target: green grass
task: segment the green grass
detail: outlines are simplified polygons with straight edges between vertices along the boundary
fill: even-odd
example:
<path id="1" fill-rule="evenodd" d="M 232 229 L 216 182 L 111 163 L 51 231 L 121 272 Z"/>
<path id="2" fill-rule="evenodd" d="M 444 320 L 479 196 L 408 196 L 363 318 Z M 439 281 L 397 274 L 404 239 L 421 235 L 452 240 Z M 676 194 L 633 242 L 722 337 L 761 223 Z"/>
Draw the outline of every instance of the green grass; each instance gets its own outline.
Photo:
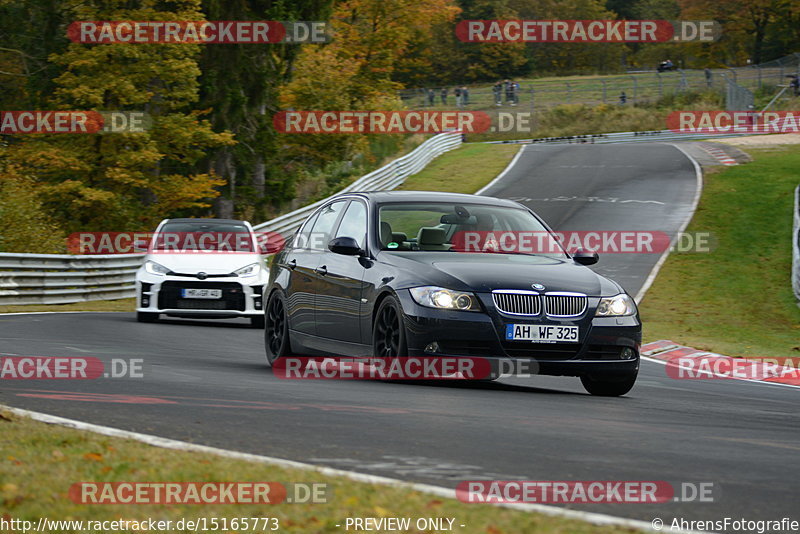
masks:
<path id="1" fill-rule="evenodd" d="M 419 173 L 410 177 L 397 190 L 444 191 L 471 194 L 478 190 L 489 182 L 501 172 L 509 163 L 520 149 L 519 145 L 465 144 L 461 148 L 446 153 L 434 160 Z"/>
<path id="2" fill-rule="evenodd" d="M 344 532 L 344 520 L 349 517 L 407 517 L 414 518 L 427 517 L 455 518 L 454 532 L 499 534 L 524 532 L 558 534 L 609 534 L 633 531 L 613 526 L 601 527 L 577 521 L 479 504 L 468 504 L 403 488 L 395 488 L 351 481 L 347 479 L 322 475 L 314 471 L 278 467 L 267 464 L 228 459 L 208 454 L 176 451 L 149 446 L 135 441 L 105 436 L 37 422 L 0 411 L 0 506 L 5 520 L 18 519 L 36 522 L 43 516 L 52 520 L 125 520 L 198 518 L 273 517 L 279 520 L 280 532 L 315 533 Z M 88 505 L 74 503 L 68 496 L 70 485 L 80 482 L 123 482 L 226 482 L 247 481 L 291 483 L 323 483 L 328 485 L 329 501 L 323 504 L 225 505 L 178 505 L 118 504 Z M 71 534 L 76 530 L 59 530 L 58 534 Z M 104 532 L 135 532 L 131 530 L 107 530 Z M 218 531 L 213 532 L 240 532 L 235 530 Z"/>
<path id="3" fill-rule="evenodd" d="M 771 357 L 800 356 L 800 312 L 791 289 L 791 239 L 793 191 L 800 181 L 800 153 L 795 145 L 782 148 L 748 150 L 755 162 L 706 174 L 702 198 L 688 231 L 707 231 L 715 234 L 718 245 L 712 253 L 671 254 L 643 301 L 641 310 L 646 340 L 668 339 L 701 349 L 733 356 L 754 357 Z"/>
<path id="4" fill-rule="evenodd" d="M 35 305 L 0 306 L 0 313 L 38 312 L 87 311 L 102 311 L 125 312 L 131 312 L 135 310 L 136 298 L 128 298 L 108 301 L 95 301 L 67 304 Z"/>

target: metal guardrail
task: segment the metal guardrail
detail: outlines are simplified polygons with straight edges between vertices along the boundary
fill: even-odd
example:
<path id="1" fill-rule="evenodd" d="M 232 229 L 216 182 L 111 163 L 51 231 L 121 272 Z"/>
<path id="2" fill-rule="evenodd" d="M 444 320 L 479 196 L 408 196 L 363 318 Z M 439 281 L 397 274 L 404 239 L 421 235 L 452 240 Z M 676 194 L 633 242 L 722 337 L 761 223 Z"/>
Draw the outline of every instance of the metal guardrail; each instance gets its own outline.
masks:
<path id="1" fill-rule="evenodd" d="M 706 139 L 717 139 L 759 135 L 767 135 L 767 133 L 759 133 L 755 132 L 745 133 L 723 134 L 696 133 L 692 134 L 686 133 L 678 133 L 671 130 L 657 130 L 655 131 L 631 132 L 621 132 L 602 134 L 555 137 L 514 140 L 486 141 L 483 143 L 494 144 L 593 144 L 632 142 L 658 142 L 691 141 Z"/>
<path id="2" fill-rule="evenodd" d="M 0 305 L 62 304 L 88 301 L 127 298 L 135 296 L 134 274 L 141 264 L 144 254 L 105 255 L 61 255 L 14 253 L 0 253 Z M 394 189 L 408 177 L 420 171 L 435 157 L 460 146 L 462 139 L 461 132 L 449 132 L 437 135 L 427 140 L 410 153 L 360 178 L 345 188 L 340 192 Z M 255 230 L 275 232 L 285 235 L 293 232 L 311 212 L 327 200 L 323 200 L 255 226 Z"/>
<path id="3" fill-rule="evenodd" d="M 792 241 L 793 239 L 792 252 L 792 286 L 796 298 L 800 301 L 800 184 L 795 190 L 794 200 L 793 225 Z"/>
<path id="4" fill-rule="evenodd" d="M 451 132 L 437 135 L 427 141 L 408 154 L 362 177 L 340 191 L 340 193 L 356 191 L 383 190 L 391 190 L 403 183 L 407 177 L 416 173 L 423 169 L 431 160 L 445 152 L 458 147 L 462 141 L 462 136 L 460 132 Z M 275 232 L 285 235 L 292 233 L 313 211 L 327 201 L 329 197 L 305 207 L 253 227 L 258 231 L 266 231 Z"/>
<path id="5" fill-rule="evenodd" d="M 25 254 L 0 253 L 0 305 L 61 304 L 97 300 L 108 300 L 135 297 L 134 276 L 145 254 L 105 255 L 82 256 L 76 255 Z"/>

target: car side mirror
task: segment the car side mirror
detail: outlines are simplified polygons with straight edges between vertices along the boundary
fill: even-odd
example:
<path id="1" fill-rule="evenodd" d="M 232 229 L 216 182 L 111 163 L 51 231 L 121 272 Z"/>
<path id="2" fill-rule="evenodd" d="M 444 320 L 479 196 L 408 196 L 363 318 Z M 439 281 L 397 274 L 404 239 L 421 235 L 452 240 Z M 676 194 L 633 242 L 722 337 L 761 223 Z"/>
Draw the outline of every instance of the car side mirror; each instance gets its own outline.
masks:
<path id="1" fill-rule="evenodd" d="M 329 250 L 337 254 L 352 256 L 362 255 L 362 250 L 355 239 L 351 237 L 337 237 L 330 241 L 328 245 Z"/>
<path id="2" fill-rule="evenodd" d="M 599 256 L 597 252 L 591 251 L 587 251 L 583 249 L 578 249 L 572 255 L 573 260 L 578 263 L 586 266 L 596 264 L 599 260 Z"/>

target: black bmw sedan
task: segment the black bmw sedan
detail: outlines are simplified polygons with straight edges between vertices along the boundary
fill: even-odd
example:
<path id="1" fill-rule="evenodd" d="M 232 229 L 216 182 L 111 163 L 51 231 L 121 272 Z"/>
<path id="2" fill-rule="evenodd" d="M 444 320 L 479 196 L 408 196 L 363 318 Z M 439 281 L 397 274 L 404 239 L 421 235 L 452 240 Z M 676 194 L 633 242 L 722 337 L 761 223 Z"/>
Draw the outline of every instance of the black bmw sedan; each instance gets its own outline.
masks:
<path id="1" fill-rule="evenodd" d="M 585 267 L 598 261 L 597 253 L 564 250 L 546 224 L 526 207 L 511 201 L 479 196 L 446 193 L 391 192 L 347 193 L 332 198 L 313 213 L 274 258 L 264 295 L 266 352 L 269 363 L 293 354 L 319 354 L 360 357 L 482 357 L 497 363 L 526 362 L 540 374 L 580 377 L 585 389 L 593 395 L 622 396 L 632 388 L 638 374 L 641 325 L 635 301 L 617 284 Z"/>

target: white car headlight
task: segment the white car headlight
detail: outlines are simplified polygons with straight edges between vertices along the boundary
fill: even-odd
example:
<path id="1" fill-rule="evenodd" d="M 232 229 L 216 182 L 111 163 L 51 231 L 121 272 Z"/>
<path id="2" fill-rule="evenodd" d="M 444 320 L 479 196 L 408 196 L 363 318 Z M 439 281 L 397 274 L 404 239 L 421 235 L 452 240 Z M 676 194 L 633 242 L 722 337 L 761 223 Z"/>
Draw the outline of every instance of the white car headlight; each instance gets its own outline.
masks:
<path id="1" fill-rule="evenodd" d="M 147 260 L 144 265 L 146 272 L 159 276 L 163 276 L 171 272 L 169 269 L 158 263 L 150 260 Z"/>
<path id="2" fill-rule="evenodd" d="M 600 302 L 597 308 L 596 316 L 601 317 L 626 316 L 633 315 L 637 312 L 636 305 L 632 297 L 626 294 L 621 294 L 611 297 L 601 298 Z"/>
<path id="3" fill-rule="evenodd" d="M 470 311 L 480 311 L 480 307 L 477 299 L 472 293 L 454 291 L 440 287 L 430 286 L 410 288 L 411 297 L 419 304 L 428 307 L 442 309 Z"/>
<path id="4" fill-rule="evenodd" d="M 257 275 L 260 272 L 261 266 L 259 263 L 254 263 L 243 267 L 234 271 L 233 274 L 240 277 L 249 277 Z"/>

